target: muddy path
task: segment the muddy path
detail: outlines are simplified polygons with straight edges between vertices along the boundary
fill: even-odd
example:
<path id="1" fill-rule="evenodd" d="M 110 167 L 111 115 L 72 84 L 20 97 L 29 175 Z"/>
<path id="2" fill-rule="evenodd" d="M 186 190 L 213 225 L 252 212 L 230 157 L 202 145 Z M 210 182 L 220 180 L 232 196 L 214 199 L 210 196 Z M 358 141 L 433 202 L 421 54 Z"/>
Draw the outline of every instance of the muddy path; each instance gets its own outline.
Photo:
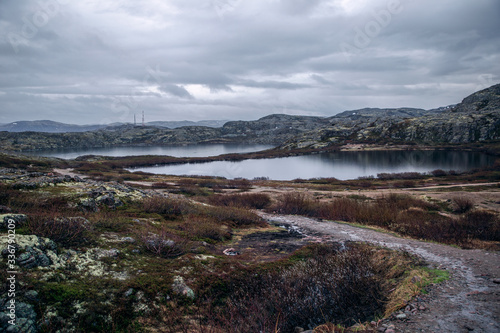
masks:
<path id="1" fill-rule="evenodd" d="M 390 327 L 387 332 L 394 328 L 394 332 L 452 332 L 456 333 L 467 332 L 481 332 L 496 333 L 500 332 L 500 253 L 481 250 L 464 250 L 449 246 L 409 239 L 345 224 L 328 221 L 321 221 L 305 217 L 290 215 L 280 215 L 257 212 L 265 219 L 273 223 L 290 225 L 298 228 L 309 237 L 318 241 L 356 241 L 365 242 L 394 249 L 404 250 L 422 257 L 431 266 L 448 270 L 450 274 L 450 280 L 431 287 L 429 294 L 425 296 L 425 310 L 415 312 L 406 312 L 406 319 L 393 319 L 385 323 Z"/>

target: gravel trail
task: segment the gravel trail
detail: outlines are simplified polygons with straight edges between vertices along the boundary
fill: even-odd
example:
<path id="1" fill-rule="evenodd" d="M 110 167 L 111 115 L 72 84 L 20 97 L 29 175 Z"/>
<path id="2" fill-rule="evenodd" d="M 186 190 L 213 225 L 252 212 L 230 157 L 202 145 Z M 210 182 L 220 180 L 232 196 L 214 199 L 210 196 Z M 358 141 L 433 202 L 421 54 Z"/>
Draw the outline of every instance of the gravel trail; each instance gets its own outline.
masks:
<path id="1" fill-rule="evenodd" d="M 467 332 L 477 332 L 500 333 L 500 253 L 481 250 L 464 250 L 449 246 L 410 239 L 345 224 L 292 215 L 281 215 L 258 212 L 265 219 L 274 223 L 283 223 L 297 228 L 313 240 L 356 241 L 365 242 L 393 249 L 404 250 L 422 257 L 431 265 L 449 271 L 451 278 L 447 281 L 432 287 L 429 295 L 425 296 L 425 310 L 407 314 L 407 318 L 402 320 L 396 319 L 392 320 L 387 324 L 394 325 L 395 332 L 452 332 L 456 333 Z M 391 326 L 386 332 L 390 332 Z"/>

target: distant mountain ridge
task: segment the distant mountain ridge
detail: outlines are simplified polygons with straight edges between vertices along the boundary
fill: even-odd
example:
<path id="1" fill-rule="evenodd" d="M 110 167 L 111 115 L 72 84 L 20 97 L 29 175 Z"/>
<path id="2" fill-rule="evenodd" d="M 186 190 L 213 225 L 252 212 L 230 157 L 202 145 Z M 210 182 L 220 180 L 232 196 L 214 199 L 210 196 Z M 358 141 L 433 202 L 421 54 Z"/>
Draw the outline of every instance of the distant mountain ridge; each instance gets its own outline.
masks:
<path id="1" fill-rule="evenodd" d="M 97 130 L 105 127 L 110 125 L 80 125 L 68 124 L 47 120 L 37 120 L 33 121 L 18 121 L 6 124 L 0 124 L 0 131 L 17 132 L 29 132 L 27 131 L 36 132 L 60 133 L 63 132 L 83 132 Z"/>
<path id="2" fill-rule="evenodd" d="M 385 109 L 368 108 L 343 112 L 331 117 L 318 117 L 277 114 L 269 115 L 254 121 L 228 121 L 221 127 L 195 126 L 185 126 L 173 129 L 157 126 L 138 126 L 131 124 L 118 124 L 83 133 L 75 132 L 63 133 L 25 132 L 20 133 L 8 132 L 0 132 L 0 147 L 5 150 L 17 151 L 53 148 L 83 148 L 140 145 L 164 145 L 210 143 L 248 143 L 268 144 L 278 146 L 282 149 L 313 148 L 317 149 L 349 143 L 401 144 L 422 144 L 465 143 L 500 140 L 500 83 L 470 95 L 457 105 L 428 110 L 409 108 Z"/>
<path id="3" fill-rule="evenodd" d="M 62 123 L 49 120 L 37 120 L 33 121 L 18 121 L 6 124 L 0 124 L 0 131 L 15 132 L 37 132 L 56 133 L 79 132 L 84 132 L 102 129 L 108 127 L 112 127 L 124 125 L 124 123 L 103 124 L 89 125 L 79 125 Z M 222 127 L 228 120 L 203 120 L 201 121 L 159 121 L 149 122 L 144 125 L 149 126 L 154 126 L 168 128 L 177 128 L 187 126 L 203 126 L 217 128 Z"/>

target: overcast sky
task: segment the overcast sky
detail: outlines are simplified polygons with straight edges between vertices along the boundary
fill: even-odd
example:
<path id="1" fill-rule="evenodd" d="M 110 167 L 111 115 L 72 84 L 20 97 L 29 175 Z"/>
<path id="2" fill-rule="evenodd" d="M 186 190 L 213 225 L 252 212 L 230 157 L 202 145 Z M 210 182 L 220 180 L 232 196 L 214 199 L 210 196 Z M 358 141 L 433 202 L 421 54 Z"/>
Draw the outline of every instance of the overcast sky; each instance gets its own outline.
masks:
<path id="1" fill-rule="evenodd" d="M 255 119 L 273 113 L 330 116 L 343 111 L 369 107 L 414 107 L 427 109 L 457 103 L 470 94 L 500 81 L 500 1 L 496 0 L 153 0 L 146 1 L 127 0 L 0 0 L 0 123 L 45 119 L 76 124 L 130 122 L 144 110 L 147 120 Z"/>

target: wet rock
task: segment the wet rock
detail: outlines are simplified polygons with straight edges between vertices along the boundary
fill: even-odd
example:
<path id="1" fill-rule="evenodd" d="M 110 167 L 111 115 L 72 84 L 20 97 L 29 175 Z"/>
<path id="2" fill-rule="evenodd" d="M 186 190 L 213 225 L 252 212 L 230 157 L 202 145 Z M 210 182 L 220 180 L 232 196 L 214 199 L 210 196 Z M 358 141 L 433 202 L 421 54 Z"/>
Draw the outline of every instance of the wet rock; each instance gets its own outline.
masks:
<path id="1" fill-rule="evenodd" d="M 186 284 L 184 281 L 183 277 L 179 276 L 174 276 L 174 281 L 172 285 L 173 292 L 179 295 L 181 295 L 189 298 L 194 299 L 195 297 L 194 291 L 188 286 Z"/>

